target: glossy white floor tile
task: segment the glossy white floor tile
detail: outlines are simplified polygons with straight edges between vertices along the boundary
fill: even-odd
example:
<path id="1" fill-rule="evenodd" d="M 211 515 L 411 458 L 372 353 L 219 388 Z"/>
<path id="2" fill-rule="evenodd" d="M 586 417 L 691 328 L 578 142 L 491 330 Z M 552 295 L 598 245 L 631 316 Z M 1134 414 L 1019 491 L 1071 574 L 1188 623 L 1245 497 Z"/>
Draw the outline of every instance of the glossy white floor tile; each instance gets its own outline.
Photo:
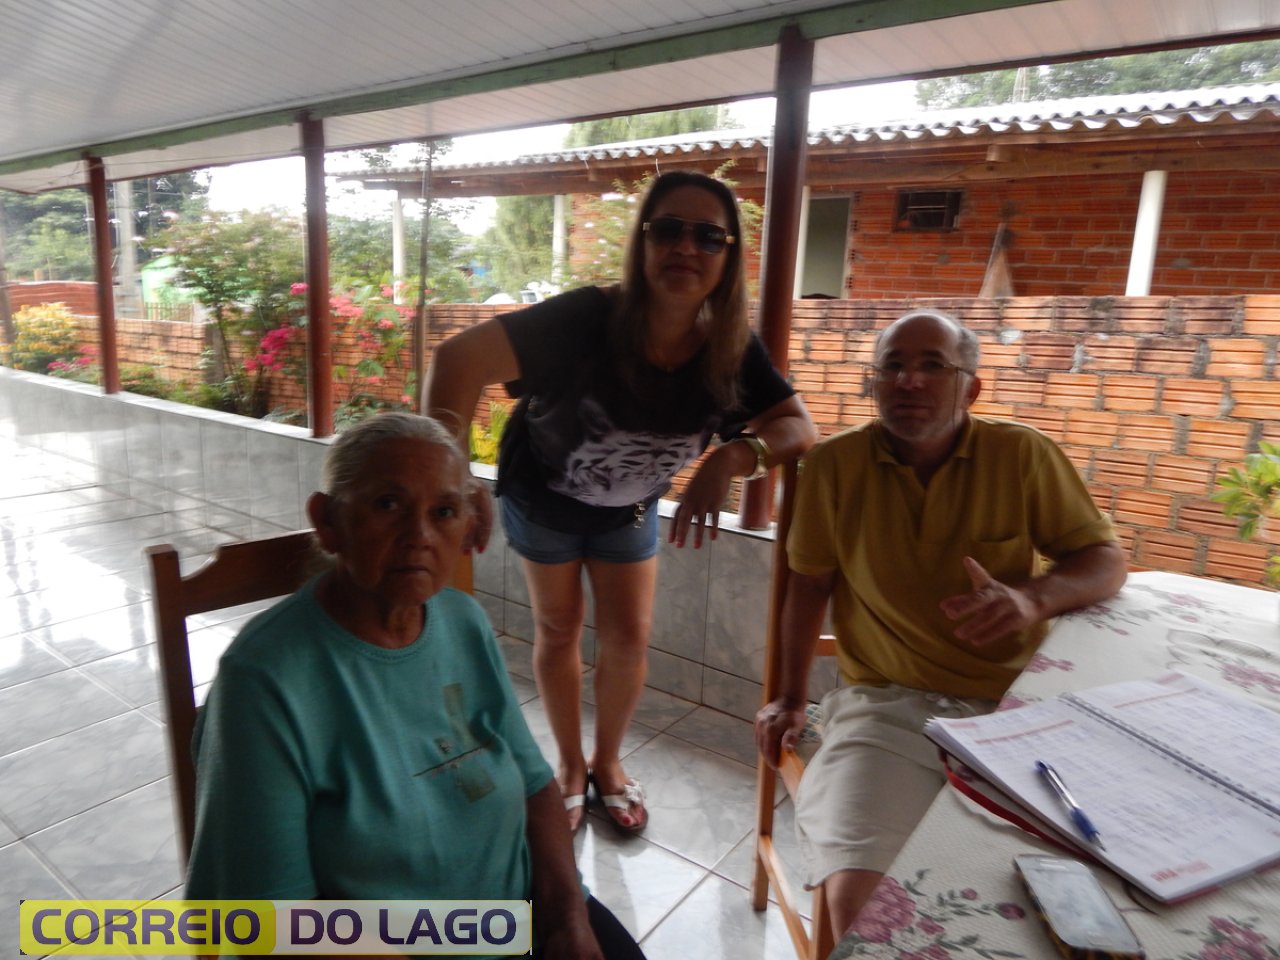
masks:
<path id="1" fill-rule="evenodd" d="M 194 569 L 217 545 L 243 533 L 232 516 L 216 517 L 188 502 L 167 513 L 152 503 L 125 498 L 116 486 L 99 485 L 84 465 L 0 437 L 0 574 L 0 906 L 25 897 L 155 898 L 180 895 L 180 878 L 143 546 L 168 541 L 182 551 L 184 571 Z M 794 955 L 775 905 L 759 914 L 750 907 L 751 841 L 754 824 L 754 750 L 749 722 L 648 688 L 623 743 L 627 772 L 643 782 L 649 795 L 650 827 L 640 837 L 623 837 L 595 803 L 574 843 L 584 881 L 638 939 L 651 960 L 752 958 L 787 960 Z M 197 699 L 202 702 L 222 651 L 259 605 L 192 618 L 191 632 Z M 531 670 L 530 645 L 502 637 L 512 682 L 537 741 L 554 763 L 555 749 Z M 17 910 L 0 908 L 0 960 L 17 956 Z M 583 687 L 583 743 L 591 749 L 596 708 L 590 668 Z M 787 863 L 796 858 L 788 803 L 778 809 L 778 848 Z"/>

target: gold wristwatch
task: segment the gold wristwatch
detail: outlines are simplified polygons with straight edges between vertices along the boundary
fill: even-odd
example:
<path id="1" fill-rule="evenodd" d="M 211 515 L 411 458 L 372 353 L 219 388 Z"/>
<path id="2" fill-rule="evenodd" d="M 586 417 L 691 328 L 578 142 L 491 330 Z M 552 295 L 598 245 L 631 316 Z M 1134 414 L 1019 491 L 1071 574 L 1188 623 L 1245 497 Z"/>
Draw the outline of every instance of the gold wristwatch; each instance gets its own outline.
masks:
<path id="1" fill-rule="evenodd" d="M 746 480 L 754 480 L 766 475 L 768 471 L 767 461 L 771 451 L 763 439 L 754 434 L 743 433 L 734 439 L 745 443 L 755 452 L 756 462 L 754 471 L 745 477 Z"/>

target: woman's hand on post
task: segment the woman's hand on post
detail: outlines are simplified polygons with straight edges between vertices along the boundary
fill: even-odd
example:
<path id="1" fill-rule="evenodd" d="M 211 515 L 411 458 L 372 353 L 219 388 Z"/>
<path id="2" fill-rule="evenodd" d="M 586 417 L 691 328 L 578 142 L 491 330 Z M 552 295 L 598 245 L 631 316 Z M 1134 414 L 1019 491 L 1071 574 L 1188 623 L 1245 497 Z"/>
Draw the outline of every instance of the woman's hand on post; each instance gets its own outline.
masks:
<path id="1" fill-rule="evenodd" d="M 704 530 L 713 541 L 717 536 L 719 512 L 727 501 L 731 482 L 734 476 L 742 473 L 742 469 L 735 469 L 736 447 L 746 450 L 745 445 L 729 443 L 718 447 L 702 464 L 686 488 L 673 519 L 669 541 L 679 547 L 684 547 L 691 526 L 694 532 L 694 548 L 701 548 Z M 753 467 L 755 455 L 749 454 Z"/>

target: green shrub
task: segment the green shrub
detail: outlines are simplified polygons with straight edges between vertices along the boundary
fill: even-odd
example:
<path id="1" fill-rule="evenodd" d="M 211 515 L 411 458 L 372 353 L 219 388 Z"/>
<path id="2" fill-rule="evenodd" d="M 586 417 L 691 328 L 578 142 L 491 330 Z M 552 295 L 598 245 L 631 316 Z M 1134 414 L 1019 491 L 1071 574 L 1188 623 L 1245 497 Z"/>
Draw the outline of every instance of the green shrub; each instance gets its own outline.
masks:
<path id="1" fill-rule="evenodd" d="M 169 399 L 173 398 L 175 385 L 159 377 L 155 367 L 147 364 L 120 364 L 121 389 L 132 393 L 156 398 Z"/>
<path id="2" fill-rule="evenodd" d="M 1225 515 L 1236 520 L 1238 524 L 1238 535 L 1241 540 L 1251 540 L 1268 521 L 1280 520 L 1280 445 L 1260 440 L 1258 452 L 1247 455 L 1241 467 L 1232 467 L 1216 481 L 1217 490 L 1211 498 L 1221 504 Z M 1280 554 L 1269 558 L 1266 570 L 1268 582 L 1280 587 Z"/>
<path id="3" fill-rule="evenodd" d="M 13 345 L 5 350 L 4 361 L 14 368 L 42 374 L 50 372 L 50 364 L 57 362 L 73 367 L 80 358 L 80 335 L 78 323 L 63 303 L 48 303 L 22 307 L 13 318 L 17 336 Z"/>
<path id="4" fill-rule="evenodd" d="M 491 400 L 490 405 L 490 421 L 487 427 L 473 421 L 470 428 L 470 449 L 472 461 L 488 464 L 496 464 L 500 439 L 510 416 L 510 407 Z"/>

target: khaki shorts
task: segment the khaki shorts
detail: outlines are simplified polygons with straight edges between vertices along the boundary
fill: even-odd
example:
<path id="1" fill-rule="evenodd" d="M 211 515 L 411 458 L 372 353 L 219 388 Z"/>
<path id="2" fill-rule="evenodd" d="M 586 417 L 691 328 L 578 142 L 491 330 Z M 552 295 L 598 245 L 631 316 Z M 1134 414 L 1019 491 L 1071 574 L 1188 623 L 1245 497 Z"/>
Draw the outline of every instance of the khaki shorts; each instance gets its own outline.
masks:
<path id="1" fill-rule="evenodd" d="M 860 869 L 884 874 L 946 781 L 936 746 L 921 733 L 930 717 L 962 717 L 992 712 L 996 701 L 952 697 L 893 685 L 842 687 L 828 694 L 823 701 L 823 743 L 804 772 L 796 803 L 796 830 L 805 865 L 805 887 L 810 890 L 839 869 Z"/>

